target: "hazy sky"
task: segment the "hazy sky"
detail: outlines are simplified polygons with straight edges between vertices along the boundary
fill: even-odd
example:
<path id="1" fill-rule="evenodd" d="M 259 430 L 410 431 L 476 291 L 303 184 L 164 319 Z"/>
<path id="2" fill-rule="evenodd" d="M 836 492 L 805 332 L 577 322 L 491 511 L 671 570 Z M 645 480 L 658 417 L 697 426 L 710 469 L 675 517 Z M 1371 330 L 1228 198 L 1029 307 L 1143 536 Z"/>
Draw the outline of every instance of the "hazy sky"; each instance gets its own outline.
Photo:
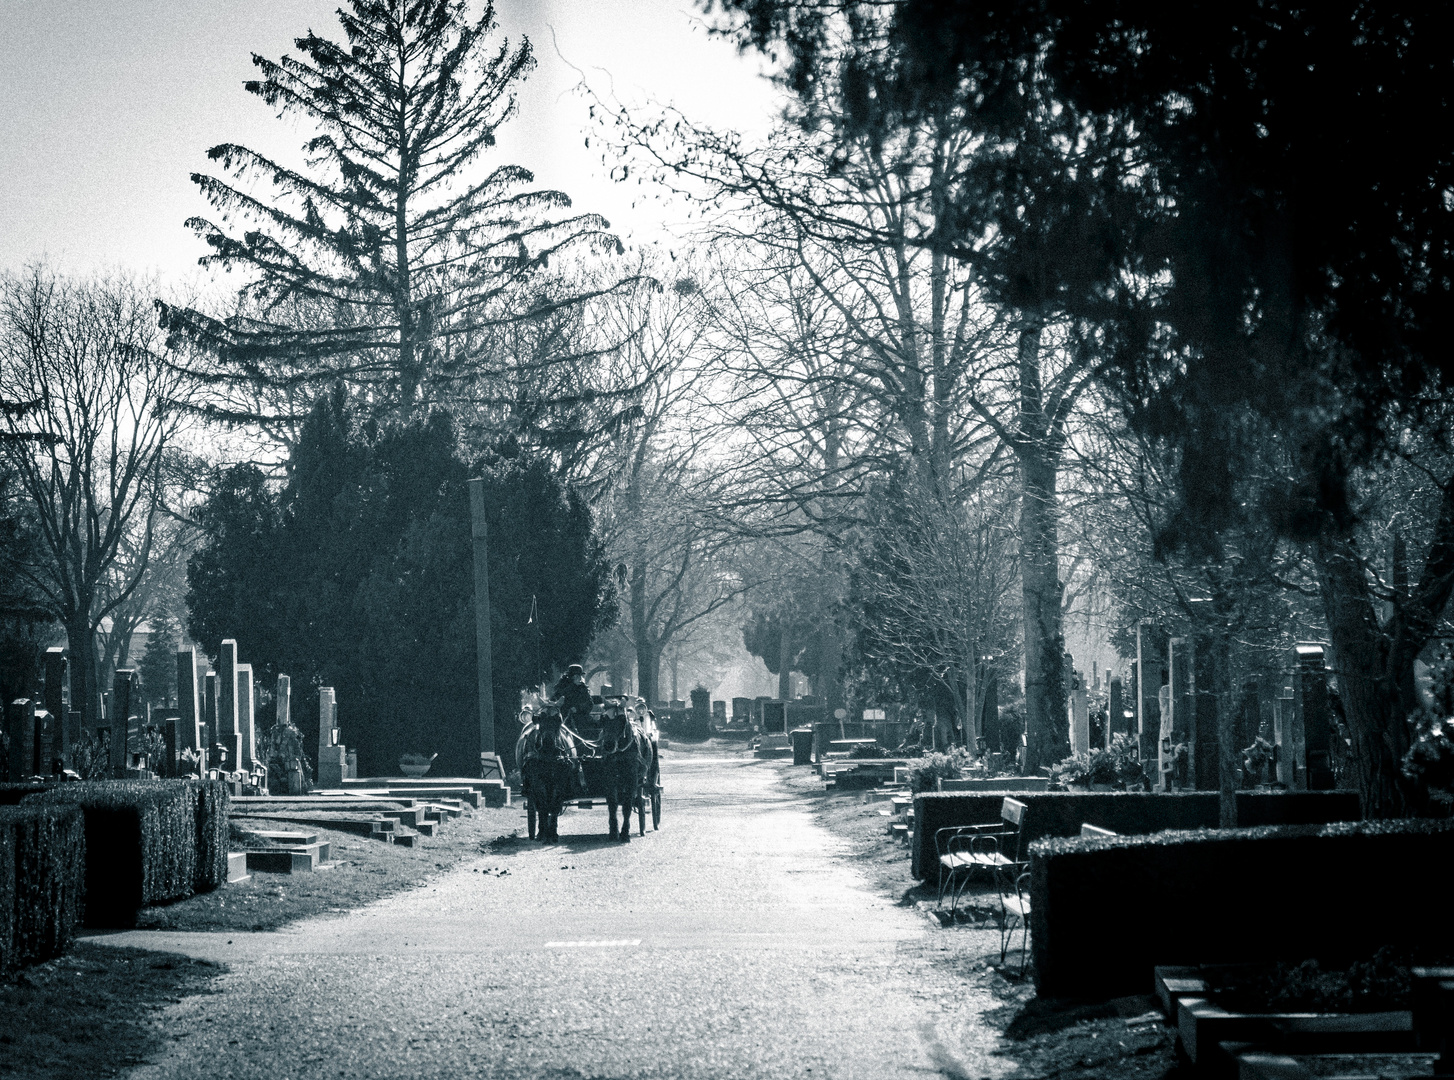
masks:
<path id="1" fill-rule="evenodd" d="M 193 277 L 202 246 L 182 224 L 187 217 L 208 211 L 188 175 L 212 170 L 205 151 L 218 142 L 239 142 L 270 155 L 292 155 L 308 132 L 291 121 L 278 121 L 260 99 L 241 90 L 241 81 L 253 77 L 252 52 L 276 59 L 307 29 L 341 39 L 332 0 L 0 0 L 0 269 L 40 255 L 67 269 L 120 265 L 157 272 L 178 284 Z M 539 65 L 520 91 L 520 116 L 504 130 L 495 161 L 519 163 L 535 171 L 538 184 L 565 190 L 579 209 L 604 212 L 624 237 L 655 234 L 660 210 L 647 200 L 630 209 L 641 190 L 605 180 L 598 151 L 584 148 L 586 105 L 571 90 L 583 72 L 598 91 L 614 90 L 622 100 L 673 102 L 713 126 L 760 130 L 773 110 L 773 97 L 754 60 L 740 58 L 729 43 L 708 37 L 690 0 L 496 0 L 502 33 L 532 38 Z"/>

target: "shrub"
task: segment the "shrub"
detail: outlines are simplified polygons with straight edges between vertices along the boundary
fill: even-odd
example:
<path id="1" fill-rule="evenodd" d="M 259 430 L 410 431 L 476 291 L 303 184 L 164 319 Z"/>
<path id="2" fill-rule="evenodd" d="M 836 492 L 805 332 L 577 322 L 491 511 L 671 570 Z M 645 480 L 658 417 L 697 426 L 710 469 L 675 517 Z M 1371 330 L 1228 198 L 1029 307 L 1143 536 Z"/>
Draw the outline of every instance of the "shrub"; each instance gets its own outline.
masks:
<path id="1" fill-rule="evenodd" d="M 87 927 L 132 926 L 139 908 L 191 896 L 198 873 L 200 803 L 195 781 L 111 781 L 65 784 L 26 799 L 26 805 L 72 804 L 84 811 L 87 858 L 85 868 L 86 890 L 85 920 Z"/>
<path id="2" fill-rule="evenodd" d="M 1167 832 L 1151 836 L 1044 839 L 1031 846 L 1031 937 L 1039 990 L 1044 996 L 1114 996 L 1147 992 L 1153 984 L 1153 966 L 1268 962 L 1337 964 L 1365 960 L 1382 947 L 1406 953 L 1419 962 L 1438 961 L 1454 949 L 1454 922 L 1437 916 L 1397 918 L 1361 917 L 1388 909 L 1389 878 L 1368 868 L 1397 868 L 1396 905 L 1401 912 L 1438 913 L 1447 905 L 1447 868 L 1454 855 L 1454 822 L 1416 820 Z M 1135 933 L 1087 933 L 1086 928 L 1121 926 L 1134 910 Z M 1306 978 L 1291 990 L 1310 994 Z M 1370 984 L 1382 977 L 1373 971 L 1362 976 Z M 1290 796 L 1242 796 L 1238 798 L 1285 799 Z"/>
<path id="3" fill-rule="evenodd" d="M 85 832 L 81 812 L 73 807 L 26 807 L 0 808 L 0 973 L 60 955 L 69 948 L 80 920 L 84 898 Z"/>
<path id="4" fill-rule="evenodd" d="M 228 873 L 227 857 L 229 848 L 228 817 L 228 794 L 224 784 L 217 780 L 195 781 L 183 781 L 195 790 L 196 857 L 193 884 L 195 892 L 206 892 L 219 887 L 227 881 Z"/>
<path id="5" fill-rule="evenodd" d="M 937 780 L 959 778 L 970 766 L 973 759 L 965 748 L 955 746 L 947 753 L 931 753 L 924 756 L 922 763 L 910 769 L 910 785 L 913 792 L 927 792 L 937 790 Z"/>

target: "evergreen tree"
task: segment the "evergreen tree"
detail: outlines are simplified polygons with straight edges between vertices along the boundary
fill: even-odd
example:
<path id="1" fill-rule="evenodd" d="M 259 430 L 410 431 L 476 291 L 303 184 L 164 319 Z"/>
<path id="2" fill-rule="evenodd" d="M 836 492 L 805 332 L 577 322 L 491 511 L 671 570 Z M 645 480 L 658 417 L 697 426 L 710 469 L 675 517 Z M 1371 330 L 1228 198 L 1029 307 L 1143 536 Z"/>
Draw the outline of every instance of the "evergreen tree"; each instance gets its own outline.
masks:
<path id="1" fill-rule="evenodd" d="M 302 57 L 252 58 L 263 77 L 243 86 L 279 112 L 318 130 L 304 145 L 306 167 L 293 170 L 239 144 L 221 143 L 208 152 L 232 177 L 192 176 L 220 219 L 193 218 L 188 223 L 213 250 L 201 263 L 252 273 L 236 314 L 222 321 L 194 309 L 162 307 L 163 325 L 202 344 L 222 361 L 216 377 L 267 386 L 328 386 L 338 378 L 374 387 L 378 395 L 404 409 L 497 369 L 504 363 L 493 346 L 503 327 L 581 302 L 581 292 L 544 285 L 538 275 L 552 257 L 581 244 L 620 249 L 599 215 L 550 216 L 571 206 L 565 193 L 527 188 L 534 177 L 520 166 L 480 167 L 500 128 L 515 112 L 514 87 L 535 65 L 529 41 L 493 43 L 493 5 L 472 20 L 466 0 L 353 0 L 338 14 L 347 40 L 341 44 L 311 33 L 295 40 Z M 274 196 L 253 193 L 254 181 L 266 181 Z M 228 229 L 237 219 L 251 223 L 241 234 Z"/>

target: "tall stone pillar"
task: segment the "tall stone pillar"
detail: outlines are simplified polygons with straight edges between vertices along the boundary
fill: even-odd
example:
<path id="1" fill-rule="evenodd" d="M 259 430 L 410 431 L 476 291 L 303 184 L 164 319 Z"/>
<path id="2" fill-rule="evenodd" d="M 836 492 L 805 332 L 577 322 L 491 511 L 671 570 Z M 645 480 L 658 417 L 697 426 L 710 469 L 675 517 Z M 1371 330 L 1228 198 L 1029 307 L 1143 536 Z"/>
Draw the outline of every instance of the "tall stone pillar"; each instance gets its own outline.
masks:
<path id="1" fill-rule="evenodd" d="M 340 788 L 347 775 L 347 752 L 345 747 L 339 744 L 335 691 L 330 687 L 322 687 L 319 692 L 319 728 L 318 783 L 321 788 Z"/>
<path id="2" fill-rule="evenodd" d="M 34 775 L 35 741 L 35 701 L 29 698 L 20 698 L 8 703 L 5 709 L 5 723 L 9 745 L 7 757 L 8 763 L 8 781 L 14 783 L 24 782 Z"/>
<path id="3" fill-rule="evenodd" d="M 1108 698 L 1106 735 L 1108 750 L 1115 734 L 1132 734 L 1128 729 L 1123 694 L 1123 686 L 1121 678 L 1116 675 L 1108 678 Z"/>
<path id="4" fill-rule="evenodd" d="M 1087 691 L 1081 679 L 1077 677 L 1072 679 L 1073 686 L 1069 694 L 1070 721 L 1072 752 L 1077 756 L 1087 756 L 1090 751 L 1090 729 Z"/>
<path id="5" fill-rule="evenodd" d="M 118 669 L 114 674 L 108 719 L 111 732 L 111 764 L 113 777 L 122 778 L 131 762 L 131 718 L 133 709 L 134 669 Z"/>
<path id="6" fill-rule="evenodd" d="M 1331 717 L 1323 646 L 1315 643 L 1298 643 L 1296 647 L 1297 667 L 1295 691 L 1301 716 L 1306 758 L 1306 785 L 1309 790 L 1331 790 L 1335 784 L 1332 762 L 1332 744 L 1335 728 Z"/>
<path id="7" fill-rule="evenodd" d="M 239 768 L 250 772 L 256 762 L 256 742 L 254 689 L 251 665 L 238 663 L 236 667 L 236 696 L 240 747 Z"/>
<path id="8" fill-rule="evenodd" d="M 199 723 L 201 718 L 196 671 L 196 651 L 193 646 L 176 650 L 178 704 L 181 721 L 180 725 L 182 737 L 181 748 L 199 752 L 205 747 Z"/>
<path id="9" fill-rule="evenodd" d="M 53 736 L 52 756 L 61 759 L 64 768 L 70 768 L 72 763 L 72 741 L 80 735 L 70 730 L 67 688 L 66 684 L 67 660 L 63 647 L 52 647 L 47 649 L 44 658 L 44 709 L 52 716 Z"/>
<path id="10" fill-rule="evenodd" d="M 277 679 L 275 695 L 275 724 L 291 725 L 291 704 L 290 677 L 285 674 L 280 674 Z"/>
<path id="11" fill-rule="evenodd" d="M 243 768 L 243 747 L 237 707 L 237 642 L 233 639 L 224 639 L 220 645 L 217 677 L 218 741 L 226 750 L 226 769 L 231 772 Z"/>
<path id="12" fill-rule="evenodd" d="M 221 741 L 218 725 L 218 677 L 216 671 L 208 671 L 203 677 L 203 730 L 206 755 L 209 759 L 215 748 Z"/>

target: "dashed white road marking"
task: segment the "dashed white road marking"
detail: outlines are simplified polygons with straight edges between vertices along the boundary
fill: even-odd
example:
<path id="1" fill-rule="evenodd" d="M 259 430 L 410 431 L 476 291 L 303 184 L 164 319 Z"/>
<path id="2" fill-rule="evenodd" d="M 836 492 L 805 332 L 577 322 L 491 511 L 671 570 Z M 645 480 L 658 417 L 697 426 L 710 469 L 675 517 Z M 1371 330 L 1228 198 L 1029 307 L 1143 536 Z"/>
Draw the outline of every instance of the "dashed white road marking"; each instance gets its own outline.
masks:
<path id="1" fill-rule="evenodd" d="M 544 943 L 546 948 L 603 948 L 633 946 L 641 944 L 641 939 L 617 939 L 611 940 L 552 941 Z"/>

